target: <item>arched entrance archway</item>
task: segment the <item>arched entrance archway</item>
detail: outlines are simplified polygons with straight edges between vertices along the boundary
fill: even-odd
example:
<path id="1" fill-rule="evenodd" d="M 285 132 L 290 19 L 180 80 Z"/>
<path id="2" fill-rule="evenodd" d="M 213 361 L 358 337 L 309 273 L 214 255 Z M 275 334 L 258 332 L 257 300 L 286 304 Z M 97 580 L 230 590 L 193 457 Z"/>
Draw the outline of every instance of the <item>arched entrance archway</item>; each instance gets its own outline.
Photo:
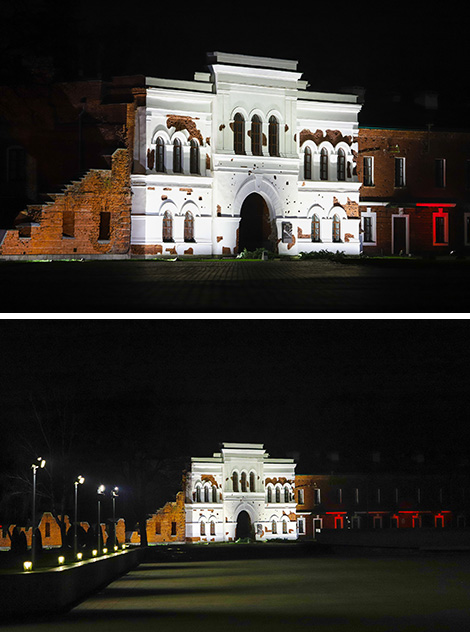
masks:
<path id="1" fill-rule="evenodd" d="M 269 209 L 267 203 L 261 195 L 257 193 L 252 193 L 247 196 L 242 205 L 240 213 L 240 221 L 238 235 L 238 253 L 242 252 L 245 248 L 249 251 L 253 251 L 259 248 L 264 248 L 269 251 L 273 251 L 273 242 L 271 237 L 272 231 Z"/>
<path id="2" fill-rule="evenodd" d="M 254 533 L 252 524 L 251 519 L 247 511 L 242 510 L 238 515 L 237 519 L 237 523 L 235 535 L 235 540 L 241 539 L 248 538 L 254 539 Z"/>

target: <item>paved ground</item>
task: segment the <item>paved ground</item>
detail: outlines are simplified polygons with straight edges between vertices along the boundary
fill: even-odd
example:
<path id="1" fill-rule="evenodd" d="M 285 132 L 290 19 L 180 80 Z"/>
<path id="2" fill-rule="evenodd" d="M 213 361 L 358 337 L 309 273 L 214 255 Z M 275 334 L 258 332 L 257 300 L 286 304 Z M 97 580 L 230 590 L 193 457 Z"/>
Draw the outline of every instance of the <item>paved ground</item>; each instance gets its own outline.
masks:
<path id="1" fill-rule="evenodd" d="M 424 557 L 346 557 L 328 556 L 315 558 L 151 564 L 145 564 L 114 582 L 99 594 L 89 599 L 64 616 L 51 621 L 7 626 L 17 632 L 64 632 L 84 630 L 88 632 L 135 632 L 161 630 L 166 632 L 239 631 L 273 632 L 302 629 L 314 631 L 355 632 L 366 630 L 373 632 L 446 632 L 470 629 L 470 576 L 469 557 L 445 555 Z"/>
<path id="2" fill-rule="evenodd" d="M 470 302 L 470 266 L 442 265 L 427 267 L 405 265 L 394 268 L 344 264 L 321 260 L 311 261 L 283 261 L 251 262 L 221 261 L 200 262 L 124 261 L 29 263 L 21 262 L 0 262 L 3 313 L 72 312 L 180 313 L 185 312 L 236 313 L 369 312 L 411 312 L 428 313 L 467 312 Z"/>

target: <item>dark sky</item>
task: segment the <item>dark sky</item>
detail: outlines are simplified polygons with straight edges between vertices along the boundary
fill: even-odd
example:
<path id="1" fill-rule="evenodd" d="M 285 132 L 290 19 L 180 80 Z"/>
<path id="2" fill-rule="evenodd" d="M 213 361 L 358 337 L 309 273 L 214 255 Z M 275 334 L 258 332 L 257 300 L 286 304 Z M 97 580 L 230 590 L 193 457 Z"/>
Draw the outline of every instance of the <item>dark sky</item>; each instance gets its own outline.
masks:
<path id="1" fill-rule="evenodd" d="M 219 51 L 296 59 L 313 88 L 332 89 L 353 85 L 380 86 L 385 89 L 395 85 L 407 85 L 433 87 L 446 86 L 460 97 L 464 86 L 461 68 L 466 59 L 466 38 L 464 8 L 451 11 L 433 11 L 421 3 L 399 2 L 379 4 L 375 2 L 276 4 L 260 2 L 245 6 L 235 3 L 188 3 L 183 6 L 135 1 L 130 5 L 120 5 L 108 0 L 82 0 L 78 3 L 64 3 L 57 0 L 19 0 L 2 4 L 0 11 L 0 52 L 12 73 L 23 64 L 52 57 L 59 78 L 74 78 L 81 67 L 86 76 L 130 74 L 192 78 L 194 70 L 203 70 L 206 51 Z"/>
<path id="2" fill-rule="evenodd" d="M 289 451 L 312 457 L 315 450 L 393 449 L 464 450 L 469 438 L 467 419 L 468 387 L 467 354 L 470 336 L 465 320 L 345 320 L 264 319 L 258 320 L 48 320 L 2 321 L 1 344 L 2 354 L 1 377 L 3 420 L 14 428 L 15 420 L 32 418 L 28 398 L 34 392 L 48 399 L 59 393 L 76 411 L 81 424 L 96 435 L 108 433 L 116 419 L 131 435 L 143 422 L 164 441 L 170 455 L 211 455 L 221 441 L 254 441 L 264 443 L 273 454 L 284 455 Z"/>

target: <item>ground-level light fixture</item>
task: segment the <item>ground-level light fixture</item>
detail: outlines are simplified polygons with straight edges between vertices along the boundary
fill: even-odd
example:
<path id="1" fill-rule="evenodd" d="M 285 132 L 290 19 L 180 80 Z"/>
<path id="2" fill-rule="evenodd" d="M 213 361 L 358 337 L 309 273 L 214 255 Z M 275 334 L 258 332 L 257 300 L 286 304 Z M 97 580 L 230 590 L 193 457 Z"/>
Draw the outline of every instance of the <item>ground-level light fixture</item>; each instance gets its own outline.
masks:
<path id="1" fill-rule="evenodd" d="M 83 556 L 82 552 L 78 552 L 76 555 L 77 560 L 81 561 Z"/>
<path id="2" fill-rule="evenodd" d="M 24 571 L 31 571 L 33 566 L 32 561 L 25 561 L 23 564 Z"/>
<path id="3" fill-rule="evenodd" d="M 93 552 L 92 553 L 93 557 L 96 557 L 98 553 L 99 552 L 95 549 L 91 551 Z"/>
<path id="4" fill-rule="evenodd" d="M 58 559 L 58 563 L 59 565 L 63 565 L 65 561 L 65 557 L 63 556 L 59 556 Z"/>

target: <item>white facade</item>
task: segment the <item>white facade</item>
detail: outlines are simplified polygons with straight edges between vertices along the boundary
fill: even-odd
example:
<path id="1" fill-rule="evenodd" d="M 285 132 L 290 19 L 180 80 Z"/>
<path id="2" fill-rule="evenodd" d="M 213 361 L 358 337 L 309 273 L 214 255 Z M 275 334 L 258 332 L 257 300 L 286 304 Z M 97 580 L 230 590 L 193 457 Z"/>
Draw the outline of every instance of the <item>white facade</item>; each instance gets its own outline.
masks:
<path id="1" fill-rule="evenodd" d="M 295 494 L 295 462 L 291 459 L 275 459 L 270 457 L 261 444 L 224 443 L 220 452 L 206 458 L 192 457 L 191 469 L 186 478 L 186 540 L 193 542 L 235 541 L 239 538 L 249 537 L 259 540 L 282 539 L 297 540 L 297 523 Z"/>
<path id="2" fill-rule="evenodd" d="M 135 134 L 131 243 L 133 253 L 154 255 L 234 255 L 245 247 L 265 247 L 281 254 L 295 254 L 320 250 L 341 251 L 350 254 L 360 253 L 359 183 L 355 172 L 359 105 L 356 95 L 309 92 L 295 61 L 215 53 L 209 56 L 209 73 L 196 73 L 194 82 L 147 78 L 146 105 L 138 108 Z"/>

